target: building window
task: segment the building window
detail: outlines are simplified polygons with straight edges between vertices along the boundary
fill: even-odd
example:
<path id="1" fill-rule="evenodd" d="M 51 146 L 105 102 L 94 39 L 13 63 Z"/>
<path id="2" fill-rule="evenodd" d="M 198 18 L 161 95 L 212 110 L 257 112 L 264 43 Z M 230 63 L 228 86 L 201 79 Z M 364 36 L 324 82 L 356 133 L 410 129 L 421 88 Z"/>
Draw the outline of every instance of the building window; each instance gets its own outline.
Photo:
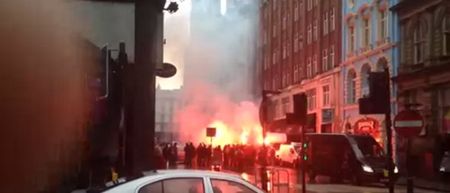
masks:
<path id="1" fill-rule="evenodd" d="M 371 70 L 370 66 L 368 64 L 364 64 L 361 71 L 361 95 L 364 96 L 368 96 L 369 92 L 369 82 L 368 77 L 369 79 L 369 74 Z"/>
<path id="2" fill-rule="evenodd" d="M 294 2 L 295 6 L 294 4 L 294 20 L 297 21 L 298 21 L 299 17 L 298 3 L 295 1 Z"/>
<path id="3" fill-rule="evenodd" d="M 263 38 L 263 44 L 266 45 L 267 43 L 267 31 L 264 31 Z"/>
<path id="4" fill-rule="evenodd" d="M 272 54 L 272 65 L 275 65 L 276 61 L 276 48 Z"/>
<path id="5" fill-rule="evenodd" d="M 330 32 L 335 30 L 335 24 L 336 26 L 335 21 L 335 8 L 333 8 L 331 9 L 330 18 L 330 24 L 331 22 Z"/>
<path id="6" fill-rule="evenodd" d="M 309 12 L 312 8 L 312 0 L 307 0 L 307 9 Z"/>
<path id="7" fill-rule="evenodd" d="M 328 50 L 326 49 L 324 49 L 322 55 L 322 68 L 323 72 L 330 70 L 328 68 Z"/>
<path id="8" fill-rule="evenodd" d="M 283 44 L 282 53 L 282 57 L 284 60 L 287 56 L 287 52 L 286 43 Z"/>
<path id="9" fill-rule="evenodd" d="M 285 16 L 283 16 L 282 23 L 282 30 L 285 30 L 286 28 L 287 21 L 287 17 Z"/>
<path id="10" fill-rule="evenodd" d="M 353 26 L 349 26 L 349 43 L 348 41 L 349 45 L 349 52 L 353 52 L 355 49 L 355 27 Z"/>
<path id="11" fill-rule="evenodd" d="M 330 48 L 330 68 L 333 68 L 335 65 L 335 55 L 334 46 L 333 44 Z"/>
<path id="12" fill-rule="evenodd" d="M 284 114 L 289 113 L 290 109 L 290 101 L 289 97 L 285 97 L 281 99 L 282 107 L 282 115 L 286 115 Z"/>
<path id="13" fill-rule="evenodd" d="M 443 40 L 443 55 L 450 55 L 450 19 L 448 17 L 444 17 L 442 24 Z"/>
<path id="14" fill-rule="evenodd" d="M 310 110 L 310 111 L 315 109 L 316 107 L 316 91 L 315 89 L 311 89 L 306 91 L 307 98 L 307 102 L 308 110 Z"/>
<path id="15" fill-rule="evenodd" d="M 319 2 L 319 0 L 314 0 L 314 7 L 317 7 Z"/>
<path id="16" fill-rule="evenodd" d="M 272 37 L 276 37 L 277 33 L 277 25 L 275 24 L 273 24 L 272 31 Z"/>
<path id="17" fill-rule="evenodd" d="M 416 64 L 421 63 L 423 62 L 424 54 L 424 46 L 423 31 L 422 27 L 419 24 L 414 30 L 413 34 L 414 50 L 414 61 Z"/>
<path id="18" fill-rule="evenodd" d="M 276 88 L 276 79 L 275 76 L 272 80 L 272 88 L 270 89 L 275 90 Z"/>
<path id="19" fill-rule="evenodd" d="M 293 79 L 295 80 L 293 80 L 295 84 L 298 80 L 298 64 L 294 64 L 294 70 Z"/>
<path id="20" fill-rule="evenodd" d="M 324 16 L 323 29 L 323 33 L 325 36 L 328 32 L 329 25 L 328 20 L 328 13 L 325 13 Z"/>
<path id="21" fill-rule="evenodd" d="M 356 75 L 355 71 L 352 70 L 348 72 L 347 79 L 347 104 L 354 104 L 356 101 Z"/>
<path id="22" fill-rule="evenodd" d="M 313 22 L 313 41 L 317 41 L 318 37 L 318 31 L 317 20 L 316 18 Z"/>
<path id="23" fill-rule="evenodd" d="M 264 63 L 263 61 L 264 65 L 264 69 L 265 71 L 268 67 L 269 61 L 268 62 L 269 58 L 268 60 L 269 57 L 266 55 L 264 58 Z"/>
<path id="24" fill-rule="evenodd" d="M 363 20 L 363 26 L 362 31 L 363 29 L 362 36 L 362 47 L 365 48 L 369 48 L 370 42 L 370 22 L 368 18 L 364 19 Z"/>
<path id="25" fill-rule="evenodd" d="M 329 106 L 330 104 L 330 89 L 328 85 L 322 87 L 323 93 L 323 106 Z"/>
<path id="26" fill-rule="evenodd" d="M 303 49 L 303 38 L 302 34 L 300 34 L 299 39 L 300 43 L 299 41 L 299 48 L 302 49 Z"/>
<path id="27" fill-rule="evenodd" d="M 317 54 L 315 54 L 313 58 L 312 71 L 313 75 L 317 74 L 318 66 L 318 64 L 317 61 L 318 63 L 317 59 L 318 61 Z"/>
<path id="28" fill-rule="evenodd" d="M 306 69 L 307 67 L 306 71 L 307 69 L 307 76 L 308 78 L 312 77 L 312 68 L 311 59 L 309 56 L 307 59 L 307 64 Z"/>
<path id="29" fill-rule="evenodd" d="M 312 28 L 310 23 L 307 28 L 307 44 L 311 44 L 312 40 Z"/>
<path id="30" fill-rule="evenodd" d="M 379 12 L 379 37 L 381 42 L 384 42 L 386 40 L 388 32 L 388 20 L 387 15 L 388 17 L 387 11 L 384 10 Z"/>
<path id="31" fill-rule="evenodd" d="M 294 53 L 297 53 L 299 45 L 298 33 L 295 33 L 294 38 Z"/>
<path id="32" fill-rule="evenodd" d="M 290 50 L 291 46 L 291 43 L 289 42 L 288 41 L 286 49 L 286 53 L 287 57 L 289 57 L 291 53 L 290 54 L 291 48 Z"/>
<path id="33" fill-rule="evenodd" d="M 303 12 L 304 8 L 303 0 L 300 0 L 300 5 L 299 12 Z"/>

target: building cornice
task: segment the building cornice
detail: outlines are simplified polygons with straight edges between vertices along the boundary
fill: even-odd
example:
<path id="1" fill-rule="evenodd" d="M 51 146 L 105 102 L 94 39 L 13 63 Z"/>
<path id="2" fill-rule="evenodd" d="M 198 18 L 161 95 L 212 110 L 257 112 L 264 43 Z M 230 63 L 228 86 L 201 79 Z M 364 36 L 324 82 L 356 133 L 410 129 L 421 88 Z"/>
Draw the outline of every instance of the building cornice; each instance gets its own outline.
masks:
<path id="1" fill-rule="evenodd" d="M 352 56 L 347 58 L 342 62 L 342 66 L 345 66 L 350 65 L 353 63 L 365 60 L 369 58 L 379 54 L 385 51 L 386 50 L 394 48 L 397 45 L 394 43 L 387 43 L 376 48 L 365 52 L 361 54 Z"/>

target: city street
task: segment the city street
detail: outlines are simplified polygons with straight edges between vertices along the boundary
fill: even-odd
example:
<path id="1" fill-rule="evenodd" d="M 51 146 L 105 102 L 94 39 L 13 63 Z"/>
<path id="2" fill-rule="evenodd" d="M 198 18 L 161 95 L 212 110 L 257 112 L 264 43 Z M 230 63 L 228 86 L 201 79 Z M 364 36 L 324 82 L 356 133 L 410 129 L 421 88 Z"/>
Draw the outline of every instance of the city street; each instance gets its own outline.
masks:
<path id="1" fill-rule="evenodd" d="M 340 184 L 330 184 L 328 177 L 318 176 L 317 182 L 313 183 L 309 183 L 307 178 L 307 183 L 306 187 L 307 193 L 387 193 L 388 189 L 381 184 L 369 184 L 361 186 L 356 186 L 352 185 L 347 182 Z M 302 189 L 301 179 L 297 182 L 297 173 L 294 169 L 281 167 L 271 167 L 272 171 L 275 171 L 272 179 L 274 184 L 271 192 L 278 193 L 293 193 L 297 192 L 300 193 Z M 416 188 L 414 190 L 415 193 L 442 193 L 442 191 L 434 190 L 428 190 Z M 255 183 L 255 175 L 247 173 L 242 173 L 241 176 L 251 182 Z M 395 193 L 406 193 L 406 186 L 400 185 L 395 186 Z M 260 186 L 260 180 L 259 176 L 256 180 L 258 181 L 258 186 Z M 289 190 L 287 187 L 287 182 L 289 182 Z M 236 173 L 231 171 L 224 171 L 227 172 Z M 285 175 L 288 171 L 289 176 Z M 278 173 L 279 175 L 279 181 L 278 178 Z"/>

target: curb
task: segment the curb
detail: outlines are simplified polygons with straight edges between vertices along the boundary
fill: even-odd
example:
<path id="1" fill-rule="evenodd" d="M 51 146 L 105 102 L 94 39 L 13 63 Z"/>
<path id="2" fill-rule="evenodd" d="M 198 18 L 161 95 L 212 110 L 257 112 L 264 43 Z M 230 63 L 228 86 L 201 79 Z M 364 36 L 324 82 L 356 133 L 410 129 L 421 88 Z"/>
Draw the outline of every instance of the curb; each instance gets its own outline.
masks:
<path id="1" fill-rule="evenodd" d="M 414 189 L 415 188 L 426 190 L 436 191 L 441 192 L 450 193 L 450 189 L 444 189 L 434 188 L 418 185 L 414 185 Z M 398 183 L 395 185 L 404 186 L 406 187 L 408 185 L 405 183 Z"/>

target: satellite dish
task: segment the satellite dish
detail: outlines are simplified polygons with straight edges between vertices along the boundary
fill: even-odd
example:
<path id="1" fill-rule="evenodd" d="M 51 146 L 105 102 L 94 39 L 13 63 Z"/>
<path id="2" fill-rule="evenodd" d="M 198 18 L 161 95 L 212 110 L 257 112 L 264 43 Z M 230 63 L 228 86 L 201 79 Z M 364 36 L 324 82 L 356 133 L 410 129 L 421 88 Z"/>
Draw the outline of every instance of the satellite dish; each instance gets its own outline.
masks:
<path id="1" fill-rule="evenodd" d="M 156 69 L 156 76 L 163 78 L 169 78 L 175 75 L 177 71 L 176 67 L 172 64 L 168 63 L 163 63 L 161 68 L 160 69 Z"/>

